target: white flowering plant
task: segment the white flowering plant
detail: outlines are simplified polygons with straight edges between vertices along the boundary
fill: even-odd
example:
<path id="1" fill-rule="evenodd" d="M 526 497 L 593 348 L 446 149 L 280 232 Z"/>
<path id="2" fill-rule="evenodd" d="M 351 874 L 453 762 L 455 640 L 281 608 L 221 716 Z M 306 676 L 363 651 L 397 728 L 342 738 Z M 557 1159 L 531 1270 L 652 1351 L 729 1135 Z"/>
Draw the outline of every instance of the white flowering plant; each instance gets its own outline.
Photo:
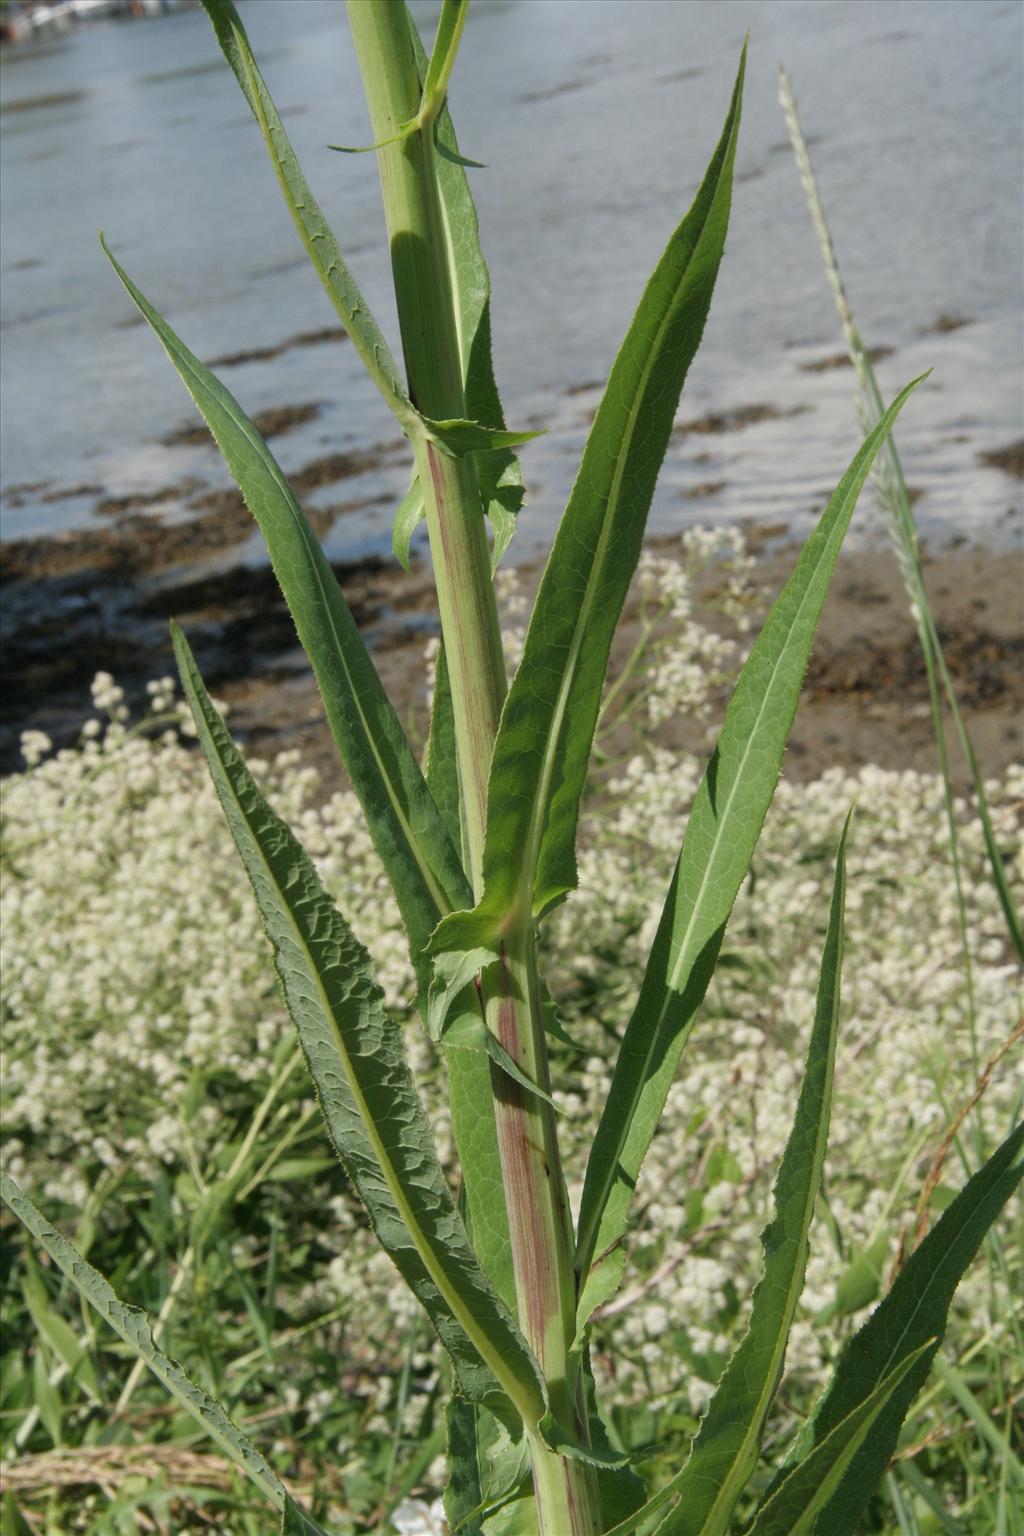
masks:
<path id="1" fill-rule="evenodd" d="M 400 558 L 420 517 L 428 524 L 441 625 L 426 764 L 421 768 L 294 492 L 239 404 L 171 330 L 111 255 L 118 276 L 181 374 L 252 510 L 321 689 L 327 718 L 365 819 L 365 832 L 332 852 L 343 863 L 374 848 L 390 885 L 398 920 L 374 923 L 384 965 L 394 964 L 400 924 L 409 950 L 403 1008 L 418 1015 L 444 1076 L 443 1114 L 432 1116 L 401 1011 L 291 823 L 312 843 L 331 827 L 295 802 L 280 814 L 232 741 L 179 629 L 172 638 L 193 727 L 250 884 L 330 1140 L 382 1252 L 409 1286 L 409 1321 L 422 1310 L 447 1357 L 445 1522 L 464 1536 L 716 1536 L 742 1522 L 752 1536 L 855 1531 L 934 1361 L 958 1284 L 1021 1177 L 1024 1125 L 1012 1129 L 917 1240 L 870 1319 L 848 1339 L 811 1411 L 787 1443 L 766 1442 L 808 1266 L 812 1218 L 821 1204 L 840 1015 L 848 828 L 832 821 L 845 782 L 830 782 L 820 838 L 836 844 L 831 896 L 822 904 L 818 880 L 798 881 L 793 917 L 819 902 L 814 1014 L 806 1046 L 785 1032 L 774 1116 L 789 1123 L 751 1302 L 740 1300 L 750 1269 L 688 1252 L 697 1232 L 733 1217 L 732 1193 L 756 1173 L 707 1132 L 720 1108 L 693 1075 L 669 1193 L 647 1203 L 642 1234 L 654 1256 L 641 1283 L 621 1293 L 632 1208 L 686 1045 L 710 987 L 722 997 L 736 1069 L 756 1075 L 761 1032 L 750 1022 L 777 954 L 733 955 L 725 934 L 771 803 L 819 615 L 857 497 L 914 383 L 882 412 L 840 482 L 741 668 L 716 746 L 700 779 L 650 790 L 656 757 L 625 765 L 619 835 L 627 849 L 644 799 L 676 844 L 686 800 L 685 832 L 660 913 L 651 920 L 641 893 L 625 898 L 575 850 L 613 636 L 640 556 L 646 518 L 687 370 L 702 334 L 726 237 L 743 80 L 742 58 L 725 126 L 696 198 L 652 274 L 612 371 L 508 682 L 493 575 L 513 533 L 524 489 L 513 449 L 530 435 L 506 429 L 489 355 L 488 285 L 465 168 L 446 109 L 446 90 L 466 15 L 465 0 L 444 0 L 429 59 L 403 4 L 350 0 L 349 15 L 380 163 L 404 355 L 405 383 L 302 176 L 231 0 L 204 0 L 218 39 L 256 118 L 308 253 L 371 376 L 409 440 L 416 468 L 394 530 Z M 284 1533 L 325 1533 L 227 1411 L 161 1349 L 144 1314 L 129 1306 L 4 1173 L 3 1197 L 59 1269 L 281 1513 Z M 187 1123 L 197 1201 L 189 1265 L 237 1190 L 268 1174 L 256 1151 L 261 1129 L 287 1105 L 306 1127 L 312 1110 L 294 1099 L 294 1053 L 253 1036 L 273 1058 L 261 1104 L 240 1143 L 204 1167 L 198 1139 L 216 1132 L 200 1113 L 151 1122 L 139 1154 L 159 1164 Z M 581 1050 L 539 967 L 556 933 L 561 965 L 580 986 L 607 964 L 614 979 L 602 989 L 613 1053 L 582 1096 L 554 1089 L 550 1062 Z M 616 1432 L 618 1346 L 627 1400 L 638 1368 L 656 1397 L 682 1376 L 692 1424 L 678 1469 L 643 1478 L 653 1454 Z M 186 1001 L 197 1057 L 221 1036 L 230 962 L 214 955 Z M 143 810 L 163 800 L 159 754 L 180 751 L 173 736 L 138 753 L 134 792 Z M 628 942 L 646 953 L 627 1025 L 633 971 L 603 952 L 626 911 Z M 159 1014 L 150 1047 L 154 1082 L 171 1084 L 181 1068 L 159 1042 Z M 99 685 L 116 747 L 129 745 L 116 685 Z M 679 708 L 701 699 L 700 676 L 688 663 L 671 680 Z M 571 1141 L 582 1167 L 575 1218 L 562 1148 Z M 159 938 L 172 953 L 181 930 L 172 888 Z M 743 1308 L 747 1325 L 729 1354 L 721 1321 Z M 249 944 L 254 920 L 238 896 L 238 933 Z M 654 694 L 646 706 L 655 724 L 669 704 Z M 81 759 L 105 751 L 91 731 Z M 669 1455 L 682 1425 L 660 1432 Z M 668 1296 L 689 1314 L 670 1320 Z"/>

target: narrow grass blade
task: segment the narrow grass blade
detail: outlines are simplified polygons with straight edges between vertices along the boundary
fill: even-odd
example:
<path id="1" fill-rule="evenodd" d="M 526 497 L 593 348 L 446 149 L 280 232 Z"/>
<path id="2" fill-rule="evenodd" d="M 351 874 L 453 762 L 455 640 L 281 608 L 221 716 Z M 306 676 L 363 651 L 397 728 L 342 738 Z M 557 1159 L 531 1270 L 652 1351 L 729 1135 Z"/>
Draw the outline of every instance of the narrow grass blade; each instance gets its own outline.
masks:
<path id="1" fill-rule="evenodd" d="M 810 1227 L 820 1183 L 828 1135 L 840 996 L 845 892 L 845 855 L 849 817 L 839 845 L 812 1032 L 793 1128 L 781 1162 L 774 1192 L 774 1217 L 761 1238 L 765 1256 L 763 1276 L 753 1294 L 749 1327 L 719 1382 L 694 1443 L 689 1461 L 672 1484 L 679 1502 L 658 1528 L 658 1536 L 725 1536 L 738 1498 L 756 1467 L 763 1426 L 781 1376 L 788 1337 L 804 1282 Z"/>
<path id="2" fill-rule="evenodd" d="M 36 1536 L 36 1531 L 28 1524 L 17 1507 L 13 1490 L 7 1486 L 0 1500 L 0 1536 Z"/>
<path id="3" fill-rule="evenodd" d="M 292 214 L 312 264 L 372 379 L 400 422 L 408 429 L 418 422 L 417 413 L 408 398 L 390 350 L 342 256 L 336 240 L 303 175 L 266 86 L 256 64 L 247 35 L 232 0 L 202 0 L 218 41 L 261 130 L 287 206 Z"/>
<path id="4" fill-rule="evenodd" d="M 629 1465 L 611 1466 L 613 1446 L 600 1412 L 588 1345 L 584 1343 L 580 1357 L 580 1374 L 589 1427 L 591 1445 L 604 1454 L 605 1464 L 597 1466 L 596 1473 L 603 1517 L 606 1522 L 623 1521 L 641 1508 L 645 1501 L 645 1484 Z"/>
<path id="5" fill-rule="evenodd" d="M 815 1530 L 816 1536 L 851 1536 L 896 1446 L 902 1420 L 926 1378 L 945 1328 L 953 1295 L 983 1239 L 1024 1176 L 1024 1123 L 1020 1124 L 973 1176 L 904 1265 L 887 1295 L 845 1349 L 830 1383 L 787 1458 L 787 1464 L 810 1453 L 810 1447 L 819 1445 L 906 1356 L 913 1354 L 913 1367 L 884 1408 L 852 1460 L 834 1499 L 827 1505 Z"/>
<path id="6" fill-rule="evenodd" d="M 545 1398 L 535 1363 L 508 1312 L 490 1286 L 469 1243 L 436 1155 L 432 1133 L 409 1070 L 400 1028 L 387 1016 L 368 956 L 321 885 L 310 860 L 285 824 L 269 809 L 209 699 L 182 633 L 173 629 L 174 647 L 186 694 L 217 793 L 252 886 L 274 951 L 275 964 L 333 1143 L 368 1212 L 378 1239 L 426 1310 L 452 1358 L 462 1393 L 502 1410 L 505 1393 L 524 1418 L 536 1415 Z"/>
<path id="7" fill-rule="evenodd" d="M 939 1354 L 934 1361 L 934 1374 L 958 1404 L 967 1419 L 972 1420 L 979 1439 L 986 1441 L 1003 1469 L 1008 1481 L 1017 1489 L 1022 1511 L 1024 1513 L 1024 1466 L 1013 1445 L 1007 1443 L 1008 1427 L 1001 1431 L 968 1385 L 962 1372 L 950 1365 Z"/>
<path id="8" fill-rule="evenodd" d="M 929 606 L 921 559 L 917 525 L 895 441 L 891 439 L 878 462 L 879 493 L 889 516 L 895 551 L 924 654 L 931 698 L 936 746 L 944 783 L 946 810 L 965 947 L 966 929 L 960 871 L 959 840 L 953 810 L 953 798 L 936 676 L 941 683 L 972 781 L 992 876 L 1011 940 L 1019 961 L 1024 962 L 1024 932 L 992 825 L 984 783 Z M 797 164 L 851 360 L 860 382 L 863 409 L 871 425 L 882 415 L 882 399 L 868 350 L 864 345 L 847 296 L 791 86 L 786 71 L 780 68 L 780 97 Z"/>
<path id="9" fill-rule="evenodd" d="M 809 1536 L 817 1527 L 822 1511 L 841 1498 L 838 1492 L 858 1451 L 897 1392 L 914 1375 L 914 1368 L 938 1341 L 929 1341 L 900 1361 L 862 1402 L 841 1420 L 825 1439 L 796 1466 L 758 1510 L 746 1536 Z M 873 1484 L 864 1491 L 865 1503 L 875 1489 Z M 822 1528 L 832 1536 L 836 1527 L 827 1525 Z M 910 1394 L 910 1401 L 916 1394 L 916 1387 Z"/>
<path id="10" fill-rule="evenodd" d="M 580 1212 L 578 1259 L 582 1288 L 579 1323 L 616 1288 L 621 1270 L 620 1246 L 639 1169 L 656 1128 L 684 1046 L 713 972 L 724 929 L 750 861 L 775 789 L 812 642 L 838 555 L 858 496 L 874 458 L 916 381 L 900 393 L 857 453 L 802 552 L 793 573 L 773 607 L 737 681 L 717 746 L 697 794 L 634 1013 L 627 1027 L 588 1164 Z"/>
<path id="11" fill-rule="evenodd" d="M 922 574 L 921 582 L 922 604 L 926 643 L 942 681 L 946 699 L 971 778 L 991 871 L 1011 942 L 1020 963 L 1024 965 L 1024 927 L 1011 890 L 1004 856 L 996 840 L 983 779 L 973 745 L 957 699 L 954 684 L 947 665 L 941 643 L 924 591 Z"/>
<path id="12" fill-rule="evenodd" d="M 278 1508 L 283 1510 L 290 1501 L 283 1484 L 252 1442 L 234 1424 L 220 1405 L 188 1377 L 179 1363 L 161 1351 L 154 1341 L 150 1323 L 144 1311 L 121 1301 L 107 1281 L 82 1256 L 71 1242 L 57 1232 L 8 1174 L 0 1170 L 0 1196 L 81 1295 L 137 1355 L 223 1451 Z M 291 1527 L 312 1536 L 326 1536 L 319 1526 L 304 1516 L 305 1524 Z"/>
<path id="13" fill-rule="evenodd" d="M 413 958 L 423 972 L 422 951 L 433 928 L 445 912 L 472 899 L 461 864 L 329 564 L 291 488 L 266 445 L 232 395 L 185 346 L 107 251 L 121 282 L 161 342 L 206 421 L 267 542 L 271 562 L 317 677 L 331 730 L 365 812 L 373 840 L 393 884 L 409 937 Z"/>
<path id="14" fill-rule="evenodd" d="M 93 1403 L 101 1403 L 102 1399 L 95 1368 L 87 1344 L 81 1342 L 64 1319 L 51 1309 L 43 1282 L 33 1266 L 22 1287 L 22 1296 L 36 1329 L 60 1359 L 68 1375 Z"/>
<path id="15" fill-rule="evenodd" d="M 901 1483 L 906 1482 L 915 1496 L 923 1502 L 932 1518 L 930 1529 L 937 1536 L 940 1531 L 945 1536 L 966 1536 L 963 1528 L 944 1506 L 940 1493 L 916 1466 L 913 1460 L 906 1460 L 898 1463 L 898 1472 L 894 1469 L 887 1474 L 886 1480 L 891 1498 L 894 1492 L 898 1498 L 902 1496 Z"/>
<path id="16" fill-rule="evenodd" d="M 474 912 L 456 914 L 441 927 L 432 947 L 435 954 L 496 945 L 499 933 L 513 911 L 519 920 L 541 915 L 576 884 L 575 839 L 578 811 L 613 633 L 640 552 L 645 522 L 686 373 L 702 336 L 727 230 L 745 58 L 743 54 L 724 130 L 692 208 L 673 235 L 648 284 L 610 376 L 539 590 L 520 665 L 502 714 L 489 778 L 483 897 Z"/>

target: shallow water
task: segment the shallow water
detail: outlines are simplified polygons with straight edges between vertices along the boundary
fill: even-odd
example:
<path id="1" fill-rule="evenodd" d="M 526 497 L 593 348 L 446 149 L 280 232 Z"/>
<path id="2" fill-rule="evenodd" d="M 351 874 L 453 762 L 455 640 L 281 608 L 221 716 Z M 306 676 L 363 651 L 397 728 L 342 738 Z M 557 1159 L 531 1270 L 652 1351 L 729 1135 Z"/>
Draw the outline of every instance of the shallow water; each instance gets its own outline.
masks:
<path id="1" fill-rule="evenodd" d="M 752 36 L 732 229 L 705 339 L 683 397 L 681 421 L 725 413 L 727 430 L 675 437 L 653 510 L 655 529 L 749 518 L 805 530 L 857 445 L 850 370 L 807 371 L 842 344 L 776 99 L 775 63 L 784 60 L 795 86 L 850 295 L 866 340 L 893 350 L 878 366 L 886 394 L 929 365 L 936 373 L 905 410 L 898 437 L 923 530 L 936 541 L 959 535 L 999 546 L 1020 538 L 1020 481 L 978 460 L 1021 434 L 1022 380 L 1020 179 L 1021 11 L 1015 3 L 780 0 L 654 0 L 476 0 L 451 100 L 464 151 L 491 167 L 473 174 L 493 281 L 496 360 L 509 421 L 551 429 L 523 453 L 531 500 L 522 517 L 521 555 L 548 541 L 567 494 L 598 393 L 649 269 L 692 195 L 719 131 L 744 30 Z M 169 492 L 153 512 L 186 518 L 190 500 L 227 482 L 213 448 L 161 442 L 193 417 L 179 381 L 110 272 L 95 240 L 101 225 L 120 261 L 188 343 L 206 359 L 269 348 L 336 323 L 278 197 L 260 138 L 199 10 L 144 23 L 99 22 L 48 44 L 4 49 L 2 64 L 2 336 L 4 533 L 7 538 L 95 525 L 98 500 Z M 295 146 L 375 312 L 394 331 L 373 157 L 331 155 L 327 142 L 367 142 L 365 109 L 340 6 L 327 0 L 247 0 L 242 14 Z M 394 429 L 348 344 L 325 342 L 222 370 L 247 410 L 317 403 L 319 413 L 272 443 L 285 469 L 394 438 Z M 333 557 L 351 557 L 385 547 L 406 470 L 394 456 L 344 483 L 345 498 L 370 503 L 336 518 L 327 541 Z M 776 411 L 742 426 L 727 414 L 761 405 Z M 338 500 L 336 486 L 310 493 L 313 508 Z M 417 4 L 421 26 L 432 26 L 436 6 Z M 942 315 L 971 323 L 935 333 Z M 865 502 L 859 527 L 878 525 Z"/>

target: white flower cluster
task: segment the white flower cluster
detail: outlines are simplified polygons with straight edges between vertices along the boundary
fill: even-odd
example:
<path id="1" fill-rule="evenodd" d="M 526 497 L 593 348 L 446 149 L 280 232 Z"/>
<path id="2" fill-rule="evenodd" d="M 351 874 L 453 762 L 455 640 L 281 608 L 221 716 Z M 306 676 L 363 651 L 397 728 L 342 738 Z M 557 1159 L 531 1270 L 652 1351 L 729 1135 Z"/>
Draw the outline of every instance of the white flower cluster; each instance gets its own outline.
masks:
<path id="1" fill-rule="evenodd" d="M 744 657 L 743 641 L 761 607 L 761 596 L 754 582 L 755 562 L 746 550 L 739 529 L 694 529 L 683 535 L 678 550 L 645 549 L 640 556 L 635 587 L 639 599 L 643 669 L 642 699 L 647 726 L 655 731 L 669 722 L 690 718 L 708 722 L 722 685 L 733 678 Z M 712 627 L 694 617 L 698 594 L 703 614 L 717 610 L 721 620 Z"/>
<path id="2" fill-rule="evenodd" d="M 850 846 L 842 1020 L 825 1191 L 789 1358 L 787 1400 L 800 1402 L 888 1270 L 943 1132 L 1019 1018 L 1020 1000 L 977 818 L 958 802 L 971 971 L 967 983 L 939 780 L 926 774 L 834 769 L 812 784 L 781 783 L 728 931 L 720 964 L 640 1179 L 625 1286 L 597 1323 L 594 1364 L 612 1402 L 699 1411 L 747 1312 L 778 1158 L 790 1127 L 814 1003 L 836 845 L 847 806 L 857 805 Z M 202 762 L 174 730 L 130 728 L 120 688 L 101 675 L 93 695 L 108 724 L 87 724 L 79 747 L 54 754 L 36 732 L 24 743 L 29 770 L 4 785 L 3 924 L 6 1004 L 5 1161 L 44 1200 L 82 1204 L 97 1170 L 203 1164 L 217 1144 L 216 1109 L 194 1086 L 204 1075 L 231 1076 L 241 1092 L 265 1076 L 276 1044 L 287 1029 L 260 923 Z M 544 962 L 570 1033 L 588 1052 L 582 1064 L 555 1044 L 554 1066 L 572 1200 L 578 1200 L 587 1152 L 609 1086 L 614 1040 L 627 1022 L 702 763 L 648 743 L 600 784 L 581 826 L 580 889 L 547 924 Z M 645 557 L 638 577 L 641 599 L 666 627 L 642 658 L 647 715 L 655 723 L 665 707 L 709 713 L 721 673 L 735 668 L 753 604 L 749 560 L 738 545 L 696 534 L 678 559 Z M 317 801 L 315 776 L 285 752 L 255 770 L 372 953 L 386 994 L 405 1020 L 413 983 L 397 912 L 352 794 Z M 310 1294 L 347 1303 L 342 1335 L 346 1388 L 367 1403 L 366 1425 L 387 1432 L 393 1384 L 380 1362 L 396 1360 L 418 1312 L 347 1195 L 336 1196 L 321 1241 L 336 1256 L 308 1278 Z M 965 1162 L 1006 1135 L 1021 1093 L 1017 1075 L 1003 1062 L 968 1120 L 964 1152 L 951 1148 L 938 1189 L 940 1199 L 964 1182 Z M 953 1349 L 999 1333 L 1019 1279 L 991 1264 L 969 1277 L 953 1316 Z M 1024 827 L 1024 769 L 988 786 L 997 845 L 1018 874 Z M 445 1160 L 452 1161 L 450 1124 L 433 1049 L 411 1019 L 406 1038 Z M 693 617 L 693 572 L 718 561 L 730 640 Z M 405 1417 L 412 1426 L 436 1378 L 424 1329 L 422 1361 Z M 167 679 L 151 688 L 154 714 L 180 713 Z M 339 1461 L 358 1460 L 358 1445 L 340 1444 Z M 510 579 L 501 596 L 513 609 L 519 600 Z"/>
<path id="3" fill-rule="evenodd" d="M 597 1367 L 614 1368 L 613 1397 L 661 1407 L 678 1393 L 680 1352 L 692 1368 L 687 1387 L 693 1412 L 701 1406 L 757 1275 L 775 1168 L 791 1124 L 814 1003 L 836 845 L 847 806 L 856 805 L 848 862 L 847 933 L 842 1016 L 826 1180 L 827 1211 L 815 1226 L 804 1294 L 787 1364 L 810 1387 L 834 1350 L 834 1324 L 859 1261 L 866 1259 L 880 1281 L 887 1273 L 944 1130 L 1020 1017 L 1020 992 L 978 825 L 960 803 L 973 994 L 967 988 L 939 780 L 867 767 L 855 775 L 834 769 L 812 784 L 781 783 L 727 935 L 721 962 L 640 1178 L 626 1294 L 635 1304 L 612 1303 L 598 1334 Z M 656 753 L 634 759 L 611 790 L 622 797 L 617 814 L 596 824 L 580 861 L 581 891 L 556 917 L 550 943 L 554 982 L 571 1032 L 599 1042 L 626 1025 L 696 783 L 693 763 L 680 764 L 673 779 Z M 961 1343 L 997 1328 L 1013 1306 L 1013 1277 L 978 1270 L 957 1302 Z M 1003 1064 L 967 1124 L 989 1151 L 1011 1128 L 1020 1107 L 1019 1073 Z M 1024 771 L 989 785 L 997 843 L 1021 868 Z M 607 1054 L 596 1050 L 583 1076 L 581 1122 L 600 1112 L 611 1081 Z M 944 1168 L 943 1190 L 959 1188 L 966 1170 L 954 1150 Z M 870 1303 L 878 1287 L 868 1282 L 853 1310 Z M 574 953 L 579 933 L 586 933 L 587 954 Z"/>
<path id="4" fill-rule="evenodd" d="M 112 719 L 97 731 L 86 726 L 80 746 L 40 761 L 37 732 L 22 746 L 32 770 L 4 785 L 4 865 L 2 903 L 5 1028 L 4 1099 L 5 1161 L 48 1199 L 82 1205 L 97 1165 L 116 1169 L 130 1160 L 140 1173 L 187 1158 L 201 1168 L 220 1134 L 216 1112 L 194 1085 L 215 1073 L 243 1086 L 266 1077 L 276 1042 L 291 1029 L 280 1000 L 260 920 L 201 759 L 184 745 L 177 730 L 128 729 L 122 690 L 102 673 L 94 685 L 94 700 Z M 270 764 L 252 763 L 276 809 L 292 823 L 329 883 L 342 883 L 354 927 L 373 942 L 382 983 L 398 1000 L 407 994 L 408 959 L 395 909 L 353 795 L 340 794 L 311 811 L 317 776 L 287 751 Z M 150 690 L 155 711 L 165 718 L 173 707 L 173 684 L 164 679 Z"/>

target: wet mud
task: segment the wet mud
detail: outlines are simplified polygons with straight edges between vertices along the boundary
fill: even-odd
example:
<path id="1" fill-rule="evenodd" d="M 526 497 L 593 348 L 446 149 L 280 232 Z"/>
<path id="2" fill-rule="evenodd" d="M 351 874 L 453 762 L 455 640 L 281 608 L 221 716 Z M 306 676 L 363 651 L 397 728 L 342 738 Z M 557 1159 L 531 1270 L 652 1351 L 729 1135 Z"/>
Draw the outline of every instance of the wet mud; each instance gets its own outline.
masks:
<path id="1" fill-rule="evenodd" d="M 844 368 L 852 368 L 853 364 L 847 352 L 836 352 L 821 359 L 809 360 L 798 364 L 802 372 L 815 373 L 826 372 Z M 867 356 L 870 363 L 875 364 L 893 355 L 894 348 L 886 346 L 879 346 L 867 350 Z"/>
<path id="2" fill-rule="evenodd" d="M 1024 438 L 1003 447 L 978 453 L 979 461 L 986 466 L 999 469 L 1017 478 L 1024 478 Z"/>
<path id="3" fill-rule="evenodd" d="M 100 525 L 44 537 L 11 540 L 0 546 L 0 663 L 5 681 L 0 721 L 0 772 L 17 768 L 19 734 L 30 726 L 46 730 L 59 745 L 72 740 L 89 708 L 89 683 L 98 669 L 115 673 L 133 704 L 142 704 L 146 681 L 169 671 L 168 621 L 171 616 L 188 622 L 212 684 L 295 667 L 296 633 L 260 546 L 252 547 L 257 525 L 234 487 L 210 491 L 188 479 L 141 496 L 100 497 L 92 506 Z M 291 477 L 298 496 L 365 476 L 405 451 L 404 440 L 398 439 L 358 452 L 329 454 L 313 460 Z M 359 623 L 373 626 L 384 613 L 401 615 L 407 605 L 379 587 L 380 561 L 373 559 L 336 566 Z M 377 506 L 378 496 L 352 494 L 306 512 L 317 535 L 323 538 L 339 518 Z M 296 415 L 295 407 L 276 413 L 285 424 Z M 8 498 L 16 491 L 39 493 L 40 487 L 10 488 Z M 430 622 L 417 613 L 414 628 Z M 75 487 L 76 494 L 99 488 Z"/>
<path id="4" fill-rule="evenodd" d="M 319 415 L 321 408 L 319 402 L 310 402 L 300 405 L 276 407 L 254 414 L 249 420 L 264 439 L 283 435 L 313 420 Z M 161 439 L 163 446 L 200 446 L 210 442 L 210 432 L 203 422 L 196 421 L 184 424 Z"/>
<path id="5" fill-rule="evenodd" d="M 232 726 L 242 740 L 274 746 L 297 745 L 336 785 L 339 773 L 316 687 L 242 498 L 234 487 L 213 489 L 185 477 L 144 495 L 111 496 L 92 484 L 63 488 L 42 481 L 4 489 L 5 503 L 93 496 L 94 525 L 46 537 L 14 539 L 0 547 L 0 647 L 5 683 L 0 738 L 0 772 L 19 768 L 19 733 L 30 728 L 44 729 L 59 746 L 72 742 L 90 710 L 89 682 L 98 670 L 113 672 L 135 709 L 145 704 L 145 683 L 172 670 L 167 621 L 173 616 L 186 627 L 209 686 L 232 704 Z M 822 621 L 786 763 L 787 775 L 807 779 L 831 764 L 936 767 L 924 666 L 895 563 L 887 546 L 844 552 Z M 1024 621 L 1021 561 L 1002 554 L 959 548 L 927 560 L 926 578 L 949 666 L 985 772 L 995 773 L 1024 752 Z M 438 629 L 429 570 L 420 566 L 406 576 L 390 558 L 374 557 L 333 567 L 401 717 L 416 732 L 425 729 L 424 640 Z M 341 517 L 378 505 L 372 471 L 408 456 L 403 438 L 358 451 L 327 453 L 308 462 L 289 478 L 299 498 L 371 476 L 306 514 L 319 537 Z M 773 597 L 790 572 L 796 553 L 787 524 L 761 522 L 745 529 L 766 593 Z M 681 421 L 676 436 L 714 437 L 810 410 L 754 403 Z M 253 419 L 264 437 L 284 434 L 316 419 L 318 403 L 302 402 L 263 412 Z M 674 720 L 661 733 L 666 745 L 705 752 L 704 725 Z M 981 463 L 1017 477 L 1024 475 L 1023 441 L 979 454 Z M 188 447 L 208 441 L 199 422 L 181 425 L 165 442 Z M 727 490 L 726 480 L 708 480 L 680 492 L 683 501 L 714 497 Z M 637 639 L 639 615 L 628 609 L 616 645 L 624 658 Z M 319 343 L 338 332 L 303 333 L 269 352 Z M 809 365 L 813 370 L 847 365 L 845 353 Z M 220 368 L 255 360 L 256 353 L 217 359 Z M 539 567 L 522 567 L 526 593 L 537 583 Z M 954 769 L 963 783 L 965 772 L 950 738 Z"/>
<path id="6" fill-rule="evenodd" d="M 757 403 L 722 412 L 710 412 L 701 417 L 680 422 L 673 429 L 675 436 L 700 435 L 716 435 L 738 430 L 767 421 L 776 421 L 802 415 L 811 410 L 809 405 L 803 404 L 784 410 L 767 403 Z"/>
<path id="7" fill-rule="evenodd" d="M 292 349 L 316 346 L 335 341 L 348 341 L 347 331 L 340 327 L 328 327 L 313 331 L 299 333 L 277 344 L 223 355 L 208 360 L 207 366 L 212 369 L 225 369 L 257 362 L 274 360 Z"/>

